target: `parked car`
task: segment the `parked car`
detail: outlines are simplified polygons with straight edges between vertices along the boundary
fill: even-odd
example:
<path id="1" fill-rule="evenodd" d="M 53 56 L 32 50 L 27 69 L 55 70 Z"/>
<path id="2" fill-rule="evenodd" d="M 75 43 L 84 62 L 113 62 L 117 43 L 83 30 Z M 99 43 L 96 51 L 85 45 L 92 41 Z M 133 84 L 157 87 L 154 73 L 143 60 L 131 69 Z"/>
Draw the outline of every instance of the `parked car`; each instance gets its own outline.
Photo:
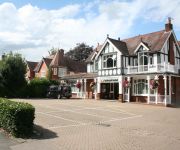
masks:
<path id="1" fill-rule="evenodd" d="M 50 98 L 56 98 L 60 99 L 64 97 L 69 99 L 72 95 L 71 87 L 66 85 L 53 85 L 49 86 L 47 93 L 47 97 Z"/>

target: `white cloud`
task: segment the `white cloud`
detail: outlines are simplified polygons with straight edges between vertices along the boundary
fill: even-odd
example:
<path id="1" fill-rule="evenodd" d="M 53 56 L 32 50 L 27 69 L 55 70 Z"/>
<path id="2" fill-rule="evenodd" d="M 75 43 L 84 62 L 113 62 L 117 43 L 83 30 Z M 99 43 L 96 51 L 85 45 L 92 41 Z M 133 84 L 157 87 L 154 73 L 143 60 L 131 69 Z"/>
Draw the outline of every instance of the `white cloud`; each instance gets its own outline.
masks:
<path id="1" fill-rule="evenodd" d="M 97 42 L 103 42 L 106 36 L 106 34 L 110 34 L 110 38 L 111 37 L 117 38 L 119 36 L 123 37 L 129 34 L 132 30 L 132 28 L 137 19 L 145 20 L 148 22 L 156 21 L 157 22 L 162 21 L 168 17 L 168 16 L 172 16 L 176 27 L 180 27 L 180 8 L 178 7 L 180 4 L 179 0 L 159 0 L 157 4 L 156 0 L 149 1 L 147 0 L 121 1 L 116 0 L 112 1 L 93 1 L 89 3 L 76 4 L 72 5 L 68 5 L 58 9 L 53 10 L 41 9 L 37 7 L 30 4 L 24 6 L 20 8 L 16 8 L 15 4 L 9 3 L 4 3 L 0 5 L 0 49 L 3 50 L 5 49 L 10 50 L 18 50 L 24 54 L 27 59 L 36 60 L 42 58 L 42 54 L 46 55 L 48 50 L 52 47 L 58 47 L 63 48 L 67 50 L 72 47 L 77 43 L 81 42 L 85 42 L 88 44 L 96 46 Z"/>

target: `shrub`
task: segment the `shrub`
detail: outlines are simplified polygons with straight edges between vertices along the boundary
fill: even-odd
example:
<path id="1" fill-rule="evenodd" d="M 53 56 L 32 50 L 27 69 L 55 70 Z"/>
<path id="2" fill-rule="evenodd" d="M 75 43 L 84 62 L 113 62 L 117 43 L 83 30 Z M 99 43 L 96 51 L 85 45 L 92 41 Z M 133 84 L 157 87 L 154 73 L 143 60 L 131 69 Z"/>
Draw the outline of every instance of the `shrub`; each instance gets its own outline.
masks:
<path id="1" fill-rule="evenodd" d="M 16 137 L 26 137 L 32 134 L 33 130 L 33 125 L 35 109 L 33 106 L 27 103 L 10 101 L 11 100 L 0 98 L 0 127 L 2 128 Z"/>
<path id="2" fill-rule="evenodd" d="M 32 80 L 28 83 L 27 88 L 27 95 L 30 97 L 38 98 L 42 98 L 46 97 L 48 87 L 53 84 L 54 85 L 60 84 L 57 82 L 57 81 L 45 79 L 46 78 L 38 79 L 40 78 L 36 78 Z"/>

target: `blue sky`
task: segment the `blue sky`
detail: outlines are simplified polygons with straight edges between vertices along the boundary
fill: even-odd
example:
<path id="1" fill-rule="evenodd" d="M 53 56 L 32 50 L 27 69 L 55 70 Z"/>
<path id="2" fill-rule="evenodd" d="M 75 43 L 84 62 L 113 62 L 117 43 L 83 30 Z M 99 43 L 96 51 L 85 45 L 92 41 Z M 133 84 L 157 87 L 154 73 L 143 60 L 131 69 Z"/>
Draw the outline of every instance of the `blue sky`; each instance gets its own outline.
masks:
<path id="1" fill-rule="evenodd" d="M 108 33 L 112 38 L 116 38 L 120 37 L 121 39 L 164 29 L 164 24 L 169 16 L 173 18 L 174 30 L 178 39 L 180 40 L 180 0 L 158 0 L 151 0 L 150 4 L 148 0 L 90 0 L 24 0 L 8 0 L 10 1 L 0 0 L 0 54 L 12 50 L 22 53 L 25 58 L 29 60 L 39 60 L 48 54 L 48 50 L 53 47 L 58 48 L 62 48 L 66 51 L 73 47 L 80 42 L 84 42 L 95 47 L 99 43 L 103 43 Z"/>

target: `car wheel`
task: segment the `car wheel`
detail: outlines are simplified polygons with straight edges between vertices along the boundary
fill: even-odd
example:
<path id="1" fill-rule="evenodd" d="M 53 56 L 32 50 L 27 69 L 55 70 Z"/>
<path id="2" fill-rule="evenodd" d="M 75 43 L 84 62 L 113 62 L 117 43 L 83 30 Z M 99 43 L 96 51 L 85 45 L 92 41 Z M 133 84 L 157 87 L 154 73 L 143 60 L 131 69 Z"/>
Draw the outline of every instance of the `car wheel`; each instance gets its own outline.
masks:
<path id="1" fill-rule="evenodd" d="M 61 99 L 61 94 L 58 94 L 57 98 L 60 99 Z"/>

